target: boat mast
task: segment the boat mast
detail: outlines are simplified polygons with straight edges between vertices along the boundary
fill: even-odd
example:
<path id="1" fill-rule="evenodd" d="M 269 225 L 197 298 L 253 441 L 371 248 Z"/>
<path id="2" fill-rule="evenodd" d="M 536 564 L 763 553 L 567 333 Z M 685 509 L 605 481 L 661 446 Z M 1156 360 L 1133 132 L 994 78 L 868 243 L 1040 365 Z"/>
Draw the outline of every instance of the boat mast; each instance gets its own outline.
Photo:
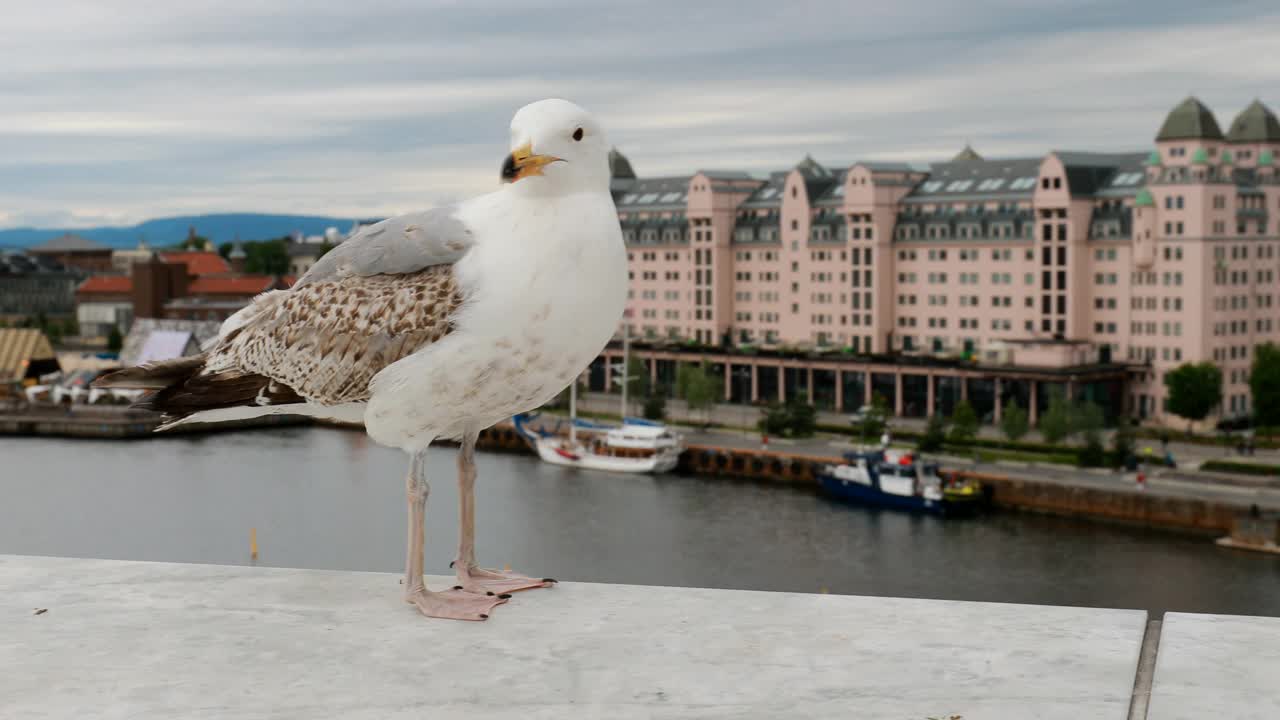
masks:
<path id="1" fill-rule="evenodd" d="M 629 323 L 624 317 L 623 330 L 623 356 L 621 378 L 622 378 L 621 399 L 621 423 L 625 424 L 627 412 L 628 387 L 630 378 L 629 373 Z"/>
<path id="2" fill-rule="evenodd" d="M 576 446 L 576 390 L 578 378 L 575 376 L 570 386 L 570 413 L 571 417 L 570 428 L 570 447 Z"/>

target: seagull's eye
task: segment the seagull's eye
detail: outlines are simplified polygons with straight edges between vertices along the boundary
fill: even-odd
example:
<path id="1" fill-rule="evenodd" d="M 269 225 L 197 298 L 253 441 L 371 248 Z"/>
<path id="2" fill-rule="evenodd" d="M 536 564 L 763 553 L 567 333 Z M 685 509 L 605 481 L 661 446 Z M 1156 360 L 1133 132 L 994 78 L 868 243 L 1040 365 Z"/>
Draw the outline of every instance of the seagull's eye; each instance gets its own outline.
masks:
<path id="1" fill-rule="evenodd" d="M 572 138 L 576 141 L 580 141 L 583 139 L 584 133 L 583 129 L 580 127 L 574 131 Z"/>

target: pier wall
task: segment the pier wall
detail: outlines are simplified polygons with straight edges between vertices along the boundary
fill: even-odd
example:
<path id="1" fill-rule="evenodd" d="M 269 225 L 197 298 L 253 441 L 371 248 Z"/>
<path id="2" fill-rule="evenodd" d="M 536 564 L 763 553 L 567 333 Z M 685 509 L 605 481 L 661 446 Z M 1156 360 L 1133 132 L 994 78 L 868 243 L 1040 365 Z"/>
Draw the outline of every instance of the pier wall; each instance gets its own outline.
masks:
<path id="1" fill-rule="evenodd" d="M 1214 534 L 1229 533 L 1232 529 L 1235 517 L 1248 508 L 1241 505 L 1149 492 L 1135 492 L 1127 488 L 1108 489 L 1074 486 L 1056 482 L 1040 481 L 989 474 L 961 471 L 959 475 L 977 480 L 982 484 L 991 504 L 997 507 L 1076 517 L 1083 516 L 1132 524 Z"/>

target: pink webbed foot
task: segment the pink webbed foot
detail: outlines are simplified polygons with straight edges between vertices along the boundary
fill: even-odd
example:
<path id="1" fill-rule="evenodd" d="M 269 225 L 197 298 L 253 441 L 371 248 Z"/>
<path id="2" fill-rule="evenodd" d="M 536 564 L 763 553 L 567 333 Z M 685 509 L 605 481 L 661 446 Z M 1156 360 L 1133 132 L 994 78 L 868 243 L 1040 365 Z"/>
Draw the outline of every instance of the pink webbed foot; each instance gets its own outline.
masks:
<path id="1" fill-rule="evenodd" d="M 507 602 L 510 594 L 491 594 L 466 592 L 459 586 L 443 592 L 434 592 L 421 588 L 409 591 L 405 596 L 405 601 L 413 605 L 424 615 L 428 617 L 448 619 L 478 621 L 486 620 L 494 607 Z"/>
<path id="2" fill-rule="evenodd" d="M 477 567 L 470 568 L 456 567 L 456 574 L 459 585 L 468 592 L 494 596 L 530 589 L 549 588 L 556 584 L 557 580 L 550 578 L 533 578 L 516 573 L 495 571 Z"/>

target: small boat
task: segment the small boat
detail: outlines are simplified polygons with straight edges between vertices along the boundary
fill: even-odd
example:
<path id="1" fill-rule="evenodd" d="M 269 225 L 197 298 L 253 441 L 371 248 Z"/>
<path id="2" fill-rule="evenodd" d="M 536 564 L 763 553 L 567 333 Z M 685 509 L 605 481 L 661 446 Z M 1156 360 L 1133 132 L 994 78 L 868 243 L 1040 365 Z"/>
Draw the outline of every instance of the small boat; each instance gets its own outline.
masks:
<path id="1" fill-rule="evenodd" d="M 662 473 L 674 469 L 683 450 L 679 437 L 662 427 L 624 425 L 611 428 L 602 433 L 580 436 L 575 432 L 569 437 L 554 435 L 536 435 L 532 441 L 542 461 L 558 465 L 613 472 L 640 473 Z"/>
<path id="2" fill-rule="evenodd" d="M 521 415 L 512 418 L 515 428 L 537 452 L 542 461 L 563 466 L 622 473 L 657 473 L 668 472 L 675 468 L 684 449 L 683 438 L 661 423 L 625 417 L 622 426 L 607 426 L 578 419 L 576 415 L 576 383 L 571 387 L 569 431 L 567 436 L 559 434 L 559 424 L 554 430 L 536 429 L 530 426 L 531 416 Z"/>
<path id="3" fill-rule="evenodd" d="M 978 484 L 966 480 L 944 479 L 940 476 L 937 463 L 927 463 L 912 453 L 889 450 L 876 451 L 845 453 L 845 463 L 825 466 L 817 475 L 821 489 L 832 497 L 869 506 L 948 515 L 962 514 L 975 511 L 984 499 Z"/>

